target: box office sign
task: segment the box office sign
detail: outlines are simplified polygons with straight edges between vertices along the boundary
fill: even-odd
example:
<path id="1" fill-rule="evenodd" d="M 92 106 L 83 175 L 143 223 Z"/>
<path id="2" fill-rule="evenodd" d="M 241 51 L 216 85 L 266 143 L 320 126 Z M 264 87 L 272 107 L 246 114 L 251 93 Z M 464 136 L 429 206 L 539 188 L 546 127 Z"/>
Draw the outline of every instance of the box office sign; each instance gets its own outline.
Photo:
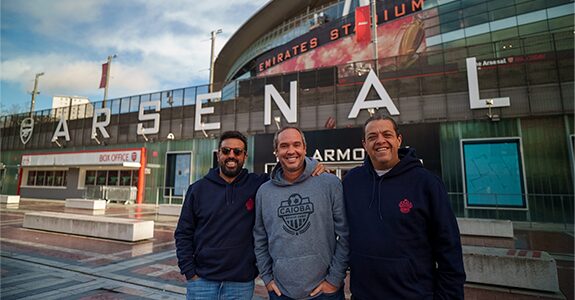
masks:
<path id="1" fill-rule="evenodd" d="M 37 166 L 71 166 L 94 165 L 115 165 L 139 167 L 141 156 L 141 149 L 135 149 L 133 150 L 87 152 L 63 153 L 34 154 L 26 155 L 22 155 L 21 165 L 26 167 Z"/>

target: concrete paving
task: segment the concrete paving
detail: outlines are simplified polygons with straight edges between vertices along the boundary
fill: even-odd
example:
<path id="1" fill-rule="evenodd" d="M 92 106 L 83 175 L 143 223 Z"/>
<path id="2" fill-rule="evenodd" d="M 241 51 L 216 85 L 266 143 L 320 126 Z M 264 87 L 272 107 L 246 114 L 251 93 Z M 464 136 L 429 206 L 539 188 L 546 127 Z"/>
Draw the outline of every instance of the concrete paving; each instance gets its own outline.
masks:
<path id="1" fill-rule="evenodd" d="M 173 236 L 178 217 L 158 214 L 155 205 L 133 205 L 109 204 L 104 212 L 97 215 L 154 221 L 154 239 L 137 242 L 125 242 L 28 229 L 22 227 L 24 213 L 42 211 L 61 212 L 90 215 L 97 214 L 91 210 L 66 208 L 63 201 L 53 201 L 22 198 L 19 204 L 0 204 L 0 299 L 185 299 L 185 281 L 177 266 Z M 573 299 L 573 232 L 537 230 L 515 227 L 515 247 L 519 249 L 547 251 L 556 259 L 561 291 L 567 299 Z M 522 290 L 466 284 L 466 299 L 562 299 L 554 295 L 544 295 Z M 267 293 L 261 281 L 257 279 L 254 300 L 267 299 Z"/>

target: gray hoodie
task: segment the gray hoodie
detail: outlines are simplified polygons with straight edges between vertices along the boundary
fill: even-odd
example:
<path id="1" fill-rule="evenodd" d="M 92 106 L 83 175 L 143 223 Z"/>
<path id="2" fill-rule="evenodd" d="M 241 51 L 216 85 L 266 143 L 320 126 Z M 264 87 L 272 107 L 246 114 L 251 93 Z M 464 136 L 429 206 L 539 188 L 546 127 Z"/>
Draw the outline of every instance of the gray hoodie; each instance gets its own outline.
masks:
<path id="1" fill-rule="evenodd" d="M 349 250 L 348 241 L 348 229 L 343 198 L 341 182 L 335 175 L 324 173 L 313 178 L 311 174 L 317 162 L 306 157 L 305 161 L 306 165 L 304 172 L 297 180 L 291 183 L 283 179 L 283 170 L 279 163 L 271 173 L 271 180 L 263 184 L 259 189 L 256 196 L 256 219 L 254 229 L 255 252 L 260 276 L 266 285 L 273 279 L 283 295 L 296 299 L 307 299 L 312 291 L 323 279 L 335 286 L 341 287 L 346 274 Z"/>

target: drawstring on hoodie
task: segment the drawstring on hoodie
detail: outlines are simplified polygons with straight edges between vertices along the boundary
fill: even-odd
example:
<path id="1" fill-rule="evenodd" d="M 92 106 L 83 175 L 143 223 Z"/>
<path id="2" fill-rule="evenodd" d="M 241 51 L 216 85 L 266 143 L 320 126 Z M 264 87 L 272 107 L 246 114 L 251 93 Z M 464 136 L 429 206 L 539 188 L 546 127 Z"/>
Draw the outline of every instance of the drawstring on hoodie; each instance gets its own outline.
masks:
<path id="1" fill-rule="evenodd" d="M 383 175 L 382 175 L 377 182 L 378 190 L 377 196 L 376 194 L 375 196 L 376 186 L 376 180 L 374 176 L 372 176 L 372 197 L 370 202 L 367 208 L 371 208 L 375 199 L 377 198 L 378 200 L 378 211 L 379 219 L 383 221 L 383 217 L 381 211 L 381 189 L 379 189 L 379 186 L 381 186 L 381 182 L 383 179 Z"/>
<path id="2" fill-rule="evenodd" d="M 375 182 L 375 178 L 376 177 L 372 176 L 372 197 L 370 202 L 368 208 L 371 208 L 373 203 L 375 199 L 375 186 L 376 188 Z"/>
<path id="3" fill-rule="evenodd" d="M 369 201 L 369 203 L 368 207 L 369 209 L 373 205 L 373 201 L 377 198 L 377 211 L 380 220 L 383 220 L 383 216 L 381 213 L 381 189 L 377 188 L 377 196 L 375 193 L 375 187 L 377 186 L 381 186 L 381 181 L 383 180 L 383 176 L 385 176 L 386 175 L 382 175 L 379 179 L 376 184 L 375 176 L 371 176 L 372 180 L 371 187 L 372 185 L 371 192 L 371 201 Z"/>
<path id="4" fill-rule="evenodd" d="M 381 189 L 379 187 L 381 187 L 381 181 L 383 180 L 383 176 L 382 175 L 378 182 L 378 208 L 379 219 L 382 220 L 383 220 L 383 217 L 381 211 Z"/>

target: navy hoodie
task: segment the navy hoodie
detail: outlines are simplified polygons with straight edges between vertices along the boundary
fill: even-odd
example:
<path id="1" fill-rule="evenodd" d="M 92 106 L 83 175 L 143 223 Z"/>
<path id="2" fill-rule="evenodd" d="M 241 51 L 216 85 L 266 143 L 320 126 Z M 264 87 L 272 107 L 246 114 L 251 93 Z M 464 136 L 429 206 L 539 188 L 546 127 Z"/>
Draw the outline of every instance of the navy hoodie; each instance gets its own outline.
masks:
<path id="1" fill-rule="evenodd" d="M 258 273 L 256 264 L 252 231 L 255 220 L 254 207 L 256 193 L 261 184 L 270 179 L 268 174 L 259 175 L 250 173 L 244 168 L 232 183 L 227 183 L 219 174 L 219 168 L 212 168 L 205 177 L 192 184 L 188 189 L 174 236 L 176 243 L 176 252 L 181 273 L 189 280 L 195 275 L 208 280 L 245 282 L 254 280 Z"/>
<path id="2" fill-rule="evenodd" d="M 458 225 L 449 203 L 444 185 L 440 179 L 423 168 L 413 149 L 399 149 L 400 162 L 384 175 L 378 177 L 369 158 L 366 158 L 364 164 L 351 170 L 343 179 L 344 195 L 350 233 L 350 288 L 355 299 L 367 300 L 378 299 L 463 299 L 465 276 Z"/>

